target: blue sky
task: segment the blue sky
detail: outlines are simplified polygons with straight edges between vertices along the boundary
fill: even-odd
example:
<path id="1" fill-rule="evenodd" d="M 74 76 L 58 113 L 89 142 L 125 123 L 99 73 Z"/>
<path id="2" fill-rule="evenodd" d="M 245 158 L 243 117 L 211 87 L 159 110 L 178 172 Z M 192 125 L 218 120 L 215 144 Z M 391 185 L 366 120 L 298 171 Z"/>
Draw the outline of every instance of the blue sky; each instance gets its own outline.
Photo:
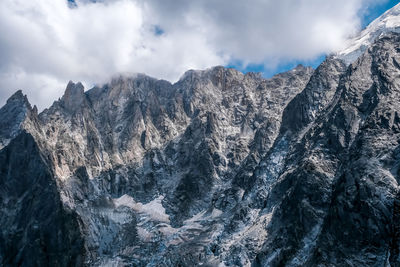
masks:
<path id="1" fill-rule="evenodd" d="M 372 9 L 368 9 L 366 12 L 362 17 L 362 23 L 363 27 L 366 27 L 368 24 L 381 15 L 386 11 L 393 7 L 400 2 L 398 1 L 391 0 L 384 3 L 382 3 L 377 5 L 373 8 Z"/>
<path id="2" fill-rule="evenodd" d="M 251 64 L 244 68 L 241 66 L 240 61 L 228 63 L 227 67 L 235 68 L 246 73 L 249 72 L 262 72 L 263 76 L 268 78 L 278 73 L 284 72 L 292 69 L 299 64 L 316 68 L 321 64 L 326 57 L 325 53 L 320 55 L 313 60 L 297 60 L 283 63 L 279 64 L 276 68 L 270 68 L 272 69 L 265 68 L 264 64 Z M 374 8 L 368 9 L 362 13 L 361 18 L 362 16 L 362 28 L 365 28 L 370 23 L 392 7 L 399 3 L 399 1 L 394 1 L 392 0 L 385 3 L 377 4 Z"/>

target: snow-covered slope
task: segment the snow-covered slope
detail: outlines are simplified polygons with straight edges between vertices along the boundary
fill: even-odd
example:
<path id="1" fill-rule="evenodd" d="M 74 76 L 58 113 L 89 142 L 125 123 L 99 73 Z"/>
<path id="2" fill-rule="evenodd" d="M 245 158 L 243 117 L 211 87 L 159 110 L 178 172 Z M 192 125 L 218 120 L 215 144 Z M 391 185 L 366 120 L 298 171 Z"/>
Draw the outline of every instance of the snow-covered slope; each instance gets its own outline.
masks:
<path id="1" fill-rule="evenodd" d="M 396 6 L 386 12 L 381 16 L 375 20 L 365 29 L 359 34 L 347 42 L 348 44 L 344 49 L 338 52 L 336 56 L 344 61 L 348 64 L 353 62 L 362 55 L 369 46 L 379 37 L 385 34 L 392 32 L 400 32 L 400 4 L 397 4 Z"/>

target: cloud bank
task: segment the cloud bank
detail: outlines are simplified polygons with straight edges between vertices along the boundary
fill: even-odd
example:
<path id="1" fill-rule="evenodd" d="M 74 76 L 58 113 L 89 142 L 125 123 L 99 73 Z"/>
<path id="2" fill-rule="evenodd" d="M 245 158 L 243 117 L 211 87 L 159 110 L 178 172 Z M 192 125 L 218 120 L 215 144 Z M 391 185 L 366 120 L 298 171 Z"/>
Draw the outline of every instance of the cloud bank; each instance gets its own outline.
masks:
<path id="1" fill-rule="evenodd" d="M 16 89 L 22 89 L 28 96 L 31 102 L 38 105 L 40 109 L 48 106 L 56 99 L 61 96 L 68 80 L 81 81 L 88 87 L 104 82 L 117 73 L 143 73 L 174 82 L 188 69 L 201 69 L 217 65 L 225 65 L 231 62 L 242 62 L 244 66 L 248 64 L 263 64 L 269 67 L 286 60 L 308 60 L 340 48 L 346 38 L 360 29 L 360 13 L 367 6 L 380 1 L 362 0 L 262 0 L 242 1 L 220 0 L 106 0 L 94 2 L 86 0 L 76 0 L 74 5 L 64 0 L 0 0 L 0 106 Z"/>

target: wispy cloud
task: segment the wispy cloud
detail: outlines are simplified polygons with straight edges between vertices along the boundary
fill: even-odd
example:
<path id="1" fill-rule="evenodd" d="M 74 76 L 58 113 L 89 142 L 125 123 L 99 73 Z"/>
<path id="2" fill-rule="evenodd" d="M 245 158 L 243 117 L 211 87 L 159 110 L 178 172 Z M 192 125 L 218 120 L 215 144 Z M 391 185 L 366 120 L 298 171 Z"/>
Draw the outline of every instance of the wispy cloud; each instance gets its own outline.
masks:
<path id="1" fill-rule="evenodd" d="M 142 72 L 156 77 L 174 81 L 186 70 L 191 68 L 199 69 L 217 65 L 224 65 L 234 61 L 247 63 L 273 65 L 283 60 L 304 59 L 311 59 L 323 53 L 328 53 L 341 47 L 346 37 L 360 29 L 360 12 L 365 4 L 371 4 L 371 0 L 291 0 L 269 1 L 262 0 L 244 1 L 214 0 L 193 1 L 181 0 L 106 0 L 95 3 L 88 1 L 76 1 L 76 6 L 72 7 L 64 0 L 1 0 L 0 8 L 0 106 L 15 89 L 23 89 L 28 95 L 31 101 L 41 108 L 45 107 L 61 95 L 68 80 L 82 81 L 88 85 L 104 82 L 112 75 L 121 72 Z"/>

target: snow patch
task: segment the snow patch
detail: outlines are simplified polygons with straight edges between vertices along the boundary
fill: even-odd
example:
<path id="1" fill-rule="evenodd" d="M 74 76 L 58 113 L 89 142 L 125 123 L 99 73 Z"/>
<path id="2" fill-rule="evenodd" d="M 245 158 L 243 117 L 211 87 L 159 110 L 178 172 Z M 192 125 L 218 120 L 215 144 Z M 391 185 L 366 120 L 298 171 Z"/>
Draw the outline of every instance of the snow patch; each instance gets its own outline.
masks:
<path id="1" fill-rule="evenodd" d="M 128 207 L 132 209 L 136 212 L 150 218 L 151 220 L 161 222 L 170 223 L 169 215 L 167 215 L 165 209 L 161 203 L 165 196 L 160 196 L 157 198 L 146 204 L 144 204 L 137 202 L 130 196 L 125 194 L 119 198 L 113 200 L 115 206 L 117 207 L 124 206 Z"/>

